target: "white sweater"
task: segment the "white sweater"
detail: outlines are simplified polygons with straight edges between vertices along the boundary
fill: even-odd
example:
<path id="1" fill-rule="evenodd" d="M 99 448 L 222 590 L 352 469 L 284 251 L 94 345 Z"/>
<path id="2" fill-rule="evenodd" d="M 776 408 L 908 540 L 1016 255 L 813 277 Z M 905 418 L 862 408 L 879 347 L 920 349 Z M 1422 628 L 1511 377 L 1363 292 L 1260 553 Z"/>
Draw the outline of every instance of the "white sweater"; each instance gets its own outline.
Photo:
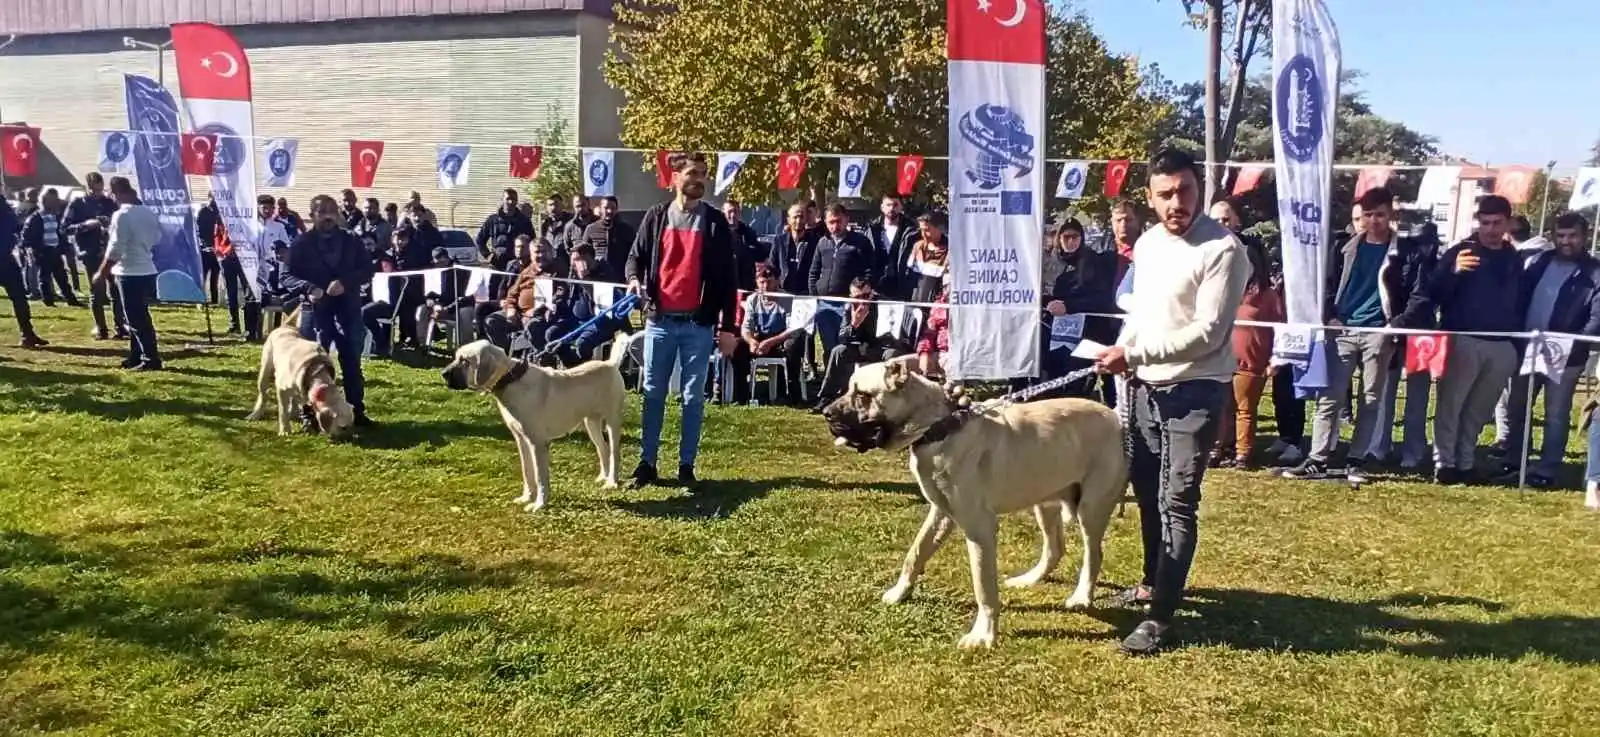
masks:
<path id="1" fill-rule="evenodd" d="M 1128 314 L 1119 344 L 1125 347 L 1126 360 L 1139 379 L 1156 385 L 1196 379 L 1230 381 L 1238 365 L 1232 347 L 1232 334 L 1238 306 L 1242 300 L 1252 268 L 1243 244 L 1227 229 L 1205 215 L 1198 215 L 1183 237 L 1175 236 L 1159 225 L 1140 236 L 1134 247 L 1132 292 L 1127 299 Z"/>

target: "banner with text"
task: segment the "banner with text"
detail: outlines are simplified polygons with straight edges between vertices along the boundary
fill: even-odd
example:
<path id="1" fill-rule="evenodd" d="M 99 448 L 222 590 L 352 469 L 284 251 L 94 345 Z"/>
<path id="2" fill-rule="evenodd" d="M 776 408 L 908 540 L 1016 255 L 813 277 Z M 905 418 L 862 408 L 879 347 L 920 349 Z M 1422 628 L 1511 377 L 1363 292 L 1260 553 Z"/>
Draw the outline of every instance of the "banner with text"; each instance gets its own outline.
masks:
<path id="1" fill-rule="evenodd" d="M 954 379 L 1003 379 L 1039 375 L 1040 283 L 1042 277 L 1045 99 L 1045 8 L 1043 0 L 1015 0 L 1011 3 L 982 0 L 948 0 L 950 191 L 949 261 L 952 281 L 949 303 L 966 308 L 951 310 L 947 374 Z"/>
<path id="2" fill-rule="evenodd" d="M 182 169 L 178 109 L 173 96 L 155 80 L 143 76 L 129 75 L 125 77 L 125 99 L 132 142 L 132 157 L 140 196 L 144 204 L 156 212 L 162 228 L 162 238 L 153 251 L 153 259 L 158 273 L 179 272 L 192 280 L 198 294 L 202 276 L 199 252 L 195 239 L 194 218 L 187 181 Z"/>

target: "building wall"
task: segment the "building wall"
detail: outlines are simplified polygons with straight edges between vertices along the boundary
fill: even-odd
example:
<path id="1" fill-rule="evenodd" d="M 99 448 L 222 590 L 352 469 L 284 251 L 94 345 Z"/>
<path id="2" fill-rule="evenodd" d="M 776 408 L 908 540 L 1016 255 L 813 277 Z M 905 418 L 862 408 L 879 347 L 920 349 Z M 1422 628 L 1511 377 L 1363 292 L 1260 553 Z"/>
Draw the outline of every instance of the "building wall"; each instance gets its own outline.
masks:
<path id="1" fill-rule="evenodd" d="M 535 11 L 584 11 L 605 14 L 611 12 L 609 0 L 279 0 L 275 2 L 252 0 L 6 0 L 0 3 L 0 34 L 55 34 L 87 31 L 162 28 L 177 22 L 202 21 L 228 26 L 320 22 L 349 19 L 438 15 L 457 15 Z"/>
<path id="2" fill-rule="evenodd" d="M 579 43 L 578 71 L 580 76 L 580 87 L 584 92 L 579 101 L 579 146 L 621 147 L 621 123 L 620 110 L 625 102 L 625 97 L 605 80 L 603 65 L 607 50 L 611 48 L 609 20 L 596 16 L 582 15 L 576 20 Z M 656 186 L 653 155 L 618 151 L 615 156 L 617 172 L 617 194 L 621 207 L 626 210 L 642 210 L 666 198 L 667 193 Z"/>
<path id="3" fill-rule="evenodd" d="M 598 71 L 581 74 L 582 38 L 580 19 L 603 39 L 606 21 L 573 13 L 530 13 L 495 16 L 456 16 L 419 23 L 412 19 L 276 26 L 251 26 L 233 29 L 251 57 L 255 95 L 255 125 L 257 138 L 299 137 L 300 155 L 295 188 L 261 191 L 288 198 L 301 210 L 313 195 L 349 187 L 348 140 L 371 138 L 387 143 L 373 191 L 361 193 L 400 203 L 417 190 L 446 226 L 475 227 L 500 202 L 500 189 L 521 184 L 507 175 L 508 149 L 512 143 L 534 143 L 533 134 L 553 113 L 577 121 L 583 144 L 616 145 L 615 105 L 583 102 L 610 93 Z M 43 184 L 70 184 L 81 179 L 98 162 L 97 131 L 127 128 L 122 73 L 156 75 L 156 52 L 122 50 L 118 34 L 77 34 L 31 40 L 28 54 L 0 56 L 0 118 L 42 127 Z M 440 142 L 473 144 L 470 185 L 454 190 L 439 190 L 434 172 L 435 148 Z M 176 90 L 176 67 L 168 52 L 163 73 L 169 89 Z M 623 194 L 638 190 L 640 174 L 618 182 Z M 203 199 L 207 180 L 189 177 L 196 199 Z"/>

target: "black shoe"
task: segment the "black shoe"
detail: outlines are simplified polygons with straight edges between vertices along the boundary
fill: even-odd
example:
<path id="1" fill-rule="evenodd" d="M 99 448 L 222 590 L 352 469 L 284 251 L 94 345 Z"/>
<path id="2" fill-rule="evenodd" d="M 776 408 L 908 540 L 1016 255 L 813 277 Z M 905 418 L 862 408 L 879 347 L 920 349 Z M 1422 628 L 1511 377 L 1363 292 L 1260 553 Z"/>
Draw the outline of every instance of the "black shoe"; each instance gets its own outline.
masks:
<path id="1" fill-rule="evenodd" d="M 632 474 L 629 484 L 629 489 L 638 490 L 653 485 L 659 481 L 659 477 L 656 468 L 652 465 L 641 462 L 635 469 Z"/>
<path id="2" fill-rule="evenodd" d="M 699 482 L 695 474 L 693 466 L 687 465 L 680 465 L 678 475 L 678 481 L 679 485 L 693 492 L 697 487 Z"/>
<path id="3" fill-rule="evenodd" d="M 359 412 L 355 414 L 353 423 L 355 427 L 362 428 L 368 428 L 375 427 L 377 423 L 373 420 L 364 412 Z"/>
<path id="4" fill-rule="evenodd" d="M 1464 476 L 1460 471 L 1452 467 L 1444 466 L 1438 466 L 1434 472 L 1434 483 L 1441 485 L 1455 485 L 1464 483 Z"/>
<path id="5" fill-rule="evenodd" d="M 1124 653 L 1131 656 L 1154 656 L 1160 652 L 1171 630 L 1170 624 L 1152 620 L 1145 620 L 1139 624 L 1131 634 L 1124 639 L 1120 645 L 1120 650 Z"/>
<path id="6" fill-rule="evenodd" d="M 1124 608 L 1133 609 L 1144 609 L 1149 606 L 1152 594 L 1148 586 L 1141 584 L 1120 591 L 1111 598 L 1113 605 Z"/>
<path id="7" fill-rule="evenodd" d="M 1372 459 L 1352 459 L 1346 462 L 1345 475 L 1350 483 L 1361 484 L 1367 483 L 1369 476 L 1369 469 L 1378 466 L 1377 462 Z"/>
<path id="8" fill-rule="evenodd" d="M 143 361 L 131 369 L 138 372 L 155 372 L 164 370 L 164 364 L 160 361 Z"/>
<path id="9" fill-rule="evenodd" d="M 22 336 L 19 344 L 21 348 L 29 349 L 40 348 L 48 346 L 49 342 L 33 334 L 27 334 Z"/>
<path id="10" fill-rule="evenodd" d="M 98 341 L 104 341 L 109 340 L 110 336 L 109 332 L 105 330 L 98 330 L 98 329 L 91 332 L 93 340 Z"/>
<path id="11" fill-rule="evenodd" d="M 121 368 L 131 370 L 141 365 L 142 361 L 134 359 L 124 359 L 119 364 Z"/>
<path id="12" fill-rule="evenodd" d="M 1281 474 L 1283 478 L 1293 480 L 1322 480 L 1328 478 L 1329 471 L 1325 463 L 1312 459 L 1308 459 L 1298 466 L 1284 471 Z"/>

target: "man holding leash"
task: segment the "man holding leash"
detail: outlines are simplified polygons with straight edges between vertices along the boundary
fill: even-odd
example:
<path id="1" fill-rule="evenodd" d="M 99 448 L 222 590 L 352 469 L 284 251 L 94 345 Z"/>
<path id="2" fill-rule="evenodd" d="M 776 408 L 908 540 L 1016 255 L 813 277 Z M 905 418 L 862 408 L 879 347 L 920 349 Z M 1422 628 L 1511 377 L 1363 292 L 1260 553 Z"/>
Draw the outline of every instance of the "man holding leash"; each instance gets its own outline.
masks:
<path id="1" fill-rule="evenodd" d="M 319 195 L 312 202 L 313 228 L 296 239 L 291 247 L 286 271 L 290 276 L 308 283 L 306 302 L 310 308 L 318 342 L 326 349 L 331 344 L 337 354 L 344 391 L 355 412 L 355 425 L 361 427 L 373 424 L 365 412 L 363 374 L 361 364 L 364 338 L 359 288 L 373 277 L 371 260 L 361 240 L 347 229 L 338 203 L 331 196 Z"/>
<path id="2" fill-rule="evenodd" d="M 1159 153 L 1150 164 L 1149 201 L 1161 224 L 1140 236 L 1133 250 L 1133 283 L 1125 326 L 1117 345 L 1105 350 L 1095 363 L 1102 373 L 1134 375 L 1130 382 L 1128 420 L 1130 477 L 1138 502 L 1145 556 L 1141 583 L 1119 597 L 1128 605 L 1149 607 L 1147 616 L 1120 645 L 1130 655 L 1155 655 L 1168 639 L 1173 616 L 1181 602 L 1197 541 L 1197 515 L 1203 476 L 1228 403 L 1232 376 L 1237 365 L 1231 342 L 1235 316 L 1252 271 L 1245 248 L 1229 230 L 1203 214 L 1198 166 L 1190 155 L 1171 149 Z"/>
<path id="3" fill-rule="evenodd" d="M 706 190 L 707 163 L 704 154 L 679 152 L 669 156 L 675 199 L 653 206 L 643 216 L 625 266 L 629 294 L 641 295 L 647 320 L 644 341 L 641 458 L 630 483 L 636 489 L 658 482 L 657 458 L 670 378 L 677 367 L 684 397 L 679 452 L 679 483 L 691 489 L 697 484 L 694 470 L 703 419 L 707 373 L 714 345 L 724 356 L 731 356 L 737 345 L 737 268 L 731 229 L 723 214 L 701 200 Z"/>

